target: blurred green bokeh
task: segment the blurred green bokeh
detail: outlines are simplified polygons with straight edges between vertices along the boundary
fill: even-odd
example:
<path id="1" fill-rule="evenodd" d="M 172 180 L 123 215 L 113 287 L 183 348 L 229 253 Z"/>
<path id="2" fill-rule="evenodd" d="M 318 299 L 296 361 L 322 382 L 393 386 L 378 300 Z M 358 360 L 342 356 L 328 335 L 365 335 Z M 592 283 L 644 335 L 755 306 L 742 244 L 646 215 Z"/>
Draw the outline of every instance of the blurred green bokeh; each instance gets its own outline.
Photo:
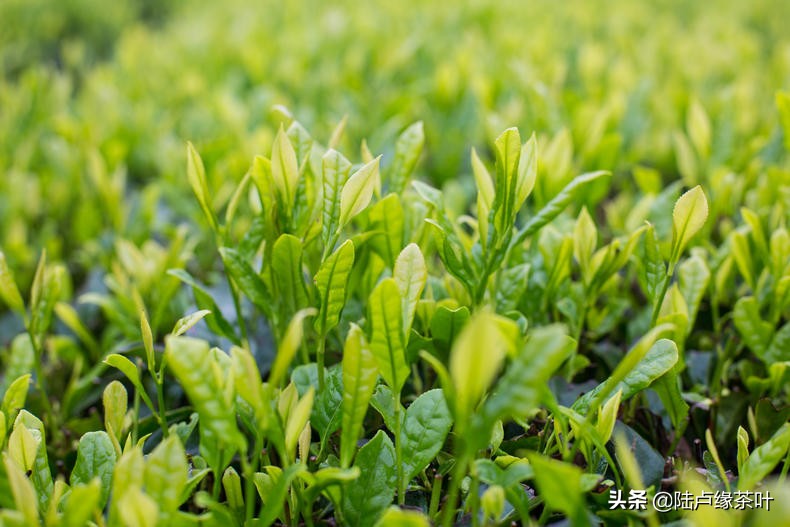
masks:
<path id="1" fill-rule="evenodd" d="M 536 131 L 541 147 L 541 170 L 551 182 L 535 192 L 544 202 L 578 171 L 601 168 L 627 173 L 635 164 L 658 168 L 665 183 L 683 176 L 686 181 L 708 178 L 718 171 L 740 171 L 776 156 L 782 140 L 774 102 L 775 91 L 790 86 L 790 35 L 783 26 L 786 0 L 691 2 L 579 1 L 359 2 L 250 2 L 46 0 L 7 0 L 0 4 L 0 238 L 10 261 L 28 282 L 41 247 L 78 270 L 90 266 L 109 242 L 101 237 L 118 235 L 141 241 L 166 228 L 162 210 L 171 218 L 187 218 L 195 209 L 185 184 L 184 142 L 194 141 L 205 159 L 218 208 L 224 204 L 256 153 L 268 151 L 277 122 L 270 108 L 283 104 L 323 143 L 344 114 L 349 117 L 342 148 L 355 153 L 364 138 L 374 153 L 392 154 L 382 150 L 407 124 L 423 119 L 428 142 L 417 176 L 438 183 L 466 179 L 471 144 L 486 155 L 487 145 L 506 125 Z M 689 168 L 688 109 L 695 103 L 704 108 L 712 123 L 712 147 Z"/>

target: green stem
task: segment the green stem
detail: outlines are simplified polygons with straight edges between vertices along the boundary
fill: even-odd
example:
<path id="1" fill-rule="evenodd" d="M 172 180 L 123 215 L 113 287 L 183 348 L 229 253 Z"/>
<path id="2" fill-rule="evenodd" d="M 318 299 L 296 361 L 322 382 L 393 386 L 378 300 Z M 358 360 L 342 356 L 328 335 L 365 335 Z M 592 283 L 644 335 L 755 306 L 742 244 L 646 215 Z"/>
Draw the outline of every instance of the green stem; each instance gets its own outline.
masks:
<path id="1" fill-rule="evenodd" d="M 158 408 L 159 420 L 161 429 L 163 433 L 163 437 L 168 437 L 169 431 L 167 426 L 166 409 L 165 405 L 163 383 L 156 379 L 156 385 Z"/>
<path id="2" fill-rule="evenodd" d="M 461 483 L 465 475 L 468 462 L 468 457 L 465 453 L 456 461 L 444 510 L 444 515 L 442 521 L 442 527 L 451 527 L 456 513 L 456 505 Z"/>
<path id="3" fill-rule="evenodd" d="M 256 501 L 256 490 L 254 484 L 254 473 L 258 470 L 260 453 L 262 446 L 262 441 L 260 434 L 256 434 L 252 455 L 251 463 L 246 461 L 246 457 L 242 457 L 245 482 L 244 496 L 245 500 L 245 516 L 246 522 L 250 522 L 254 515 L 254 509 Z"/>
<path id="4" fill-rule="evenodd" d="M 318 382 L 319 386 L 319 392 L 323 392 L 325 383 L 324 374 L 325 353 L 326 339 L 325 335 L 321 335 L 318 340 L 317 357 Z"/>
<path id="5" fill-rule="evenodd" d="M 437 515 L 441 494 L 443 479 L 441 474 L 436 473 L 434 476 L 433 484 L 431 489 L 431 493 L 429 509 L 428 515 L 430 519 L 435 519 L 436 515 Z"/>
<path id="6" fill-rule="evenodd" d="M 136 445 L 138 438 L 138 425 L 139 419 L 140 399 L 140 395 L 139 390 L 134 391 L 133 407 L 133 411 L 134 419 L 133 417 L 132 436 L 132 443 Z"/>
<path id="7" fill-rule="evenodd" d="M 393 394 L 395 413 L 395 428 L 394 432 L 395 438 L 395 447 L 398 483 L 398 504 L 402 506 L 405 504 L 405 486 L 403 470 L 402 457 L 401 430 L 401 411 L 400 392 Z"/>

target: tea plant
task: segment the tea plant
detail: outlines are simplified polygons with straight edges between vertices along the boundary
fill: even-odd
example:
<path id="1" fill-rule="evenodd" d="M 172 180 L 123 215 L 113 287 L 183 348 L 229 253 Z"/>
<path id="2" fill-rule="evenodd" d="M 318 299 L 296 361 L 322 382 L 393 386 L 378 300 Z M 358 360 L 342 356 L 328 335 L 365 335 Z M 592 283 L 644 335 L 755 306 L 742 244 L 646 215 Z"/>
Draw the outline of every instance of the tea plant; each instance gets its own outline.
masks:
<path id="1" fill-rule="evenodd" d="M 670 1 L 660 8 L 616 1 L 617 17 L 601 16 L 603 3 L 474 3 L 464 6 L 371 3 L 365 11 L 341 3 L 169 3 L 163 8 L 125 2 L 97 16 L 68 2 L 41 12 L 39 2 L 0 5 L 0 13 L 21 22 L 0 33 L 0 373 L 0 525 L 360 525 L 774 525 L 790 519 L 788 373 L 790 361 L 790 106 L 787 47 L 779 0 L 707 6 Z M 655 506 L 667 495 L 774 498 L 761 506 Z M 391 31 L 373 23 L 386 15 Z"/>

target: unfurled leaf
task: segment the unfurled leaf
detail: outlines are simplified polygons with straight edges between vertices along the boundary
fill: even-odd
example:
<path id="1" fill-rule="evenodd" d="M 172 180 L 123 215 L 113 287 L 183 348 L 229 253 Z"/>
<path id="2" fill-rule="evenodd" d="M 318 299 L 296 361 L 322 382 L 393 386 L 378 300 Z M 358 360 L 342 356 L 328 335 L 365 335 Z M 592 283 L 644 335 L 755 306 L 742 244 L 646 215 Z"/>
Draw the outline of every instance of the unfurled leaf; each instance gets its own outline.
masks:
<path id="1" fill-rule="evenodd" d="M 105 429 L 109 434 L 113 434 L 120 443 L 122 437 L 122 432 L 124 424 L 124 420 L 127 411 L 128 395 L 124 386 L 119 381 L 113 381 L 108 384 L 103 393 L 102 399 L 104 410 L 104 419 Z"/>
<path id="2" fill-rule="evenodd" d="M 346 339 L 343 351 L 342 367 L 343 391 L 341 438 L 340 453 L 341 466 L 349 467 L 357 445 L 357 441 L 361 434 L 363 421 L 378 377 L 378 371 L 375 359 L 361 329 L 353 323 Z"/>
<path id="3" fill-rule="evenodd" d="M 171 333 L 173 336 L 180 336 L 185 333 L 201 320 L 211 313 L 209 310 L 200 310 L 178 320 L 175 325 Z"/>
<path id="4" fill-rule="evenodd" d="M 335 150 L 329 149 L 323 157 L 322 162 L 323 182 L 322 186 L 323 192 L 322 217 L 322 234 L 324 243 L 327 244 L 337 229 L 340 216 L 340 210 L 341 192 L 348 179 L 352 165 L 344 156 Z"/>
<path id="5" fill-rule="evenodd" d="M 5 255 L 1 250 L 0 253 L 0 297 L 6 305 L 20 316 L 26 317 L 25 307 L 23 300 L 10 269 L 9 269 Z"/>
<path id="6" fill-rule="evenodd" d="M 394 193 L 401 193 L 404 189 L 412 173 L 421 153 L 425 139 L 423 125 L 422 121 L 418 121 L 407 128 L 402 132 L 397 141 L 395 147 L 395 155 L 390 169 L 388 173 L 388 191 Z"/>
<path id="7" fill-rule="evenodd" d="M 314 280 L 320 296 L 320 305 L 315 324 L 316 331 L 321 335 L 325 335 L 338 324 L 340 314 L 345 304 L 348 278 L 354 263 L 355 255 L 354 245 L 351 240 L 347 240 L 323 262 Z"/>
<path id="8" fill-rule="evenodd" d="M 670 324 L 663 324 L 651 330 L 629 351 L 612 373 L 608 379 L 592 390 L 586 393 L 573 404 L 573 409 L 582 414 L 586 414 L 591 409 L 596 410 L 613 392 L 622 391 L 622 400 L 627 400 L 633 395 L 646 388 L 654 381 L 671 369 L 678 362 L 678 351 L 676 345 L 673 341 L 659 338 L 674 329 Z"/>
<path id="9" fill-rule="evenodd" d="M 356 457 L 354 466 L 359 468 L 360 472 L 359 478 L 347 484 L 343 492 L 341 505 L 343 517 L 348 524 L 363 527 L 373 526 L 392 502 L 395 492 L 397 477 L 395 467 L 395 449 L 390 439 L 383 431 L 379 431 L 373 438 L 360 449 Z"/>
<path id="10" fill-rule="evenodd" d="M 103 431 L 87 433 L 80 438 L 76 461 L 69 480 L 72 486 L 89 484 L 95 477 L 101 481 L 101 490 L 100 507 L 104 507 L 107 502 L 111 486 L 112 476 L 116 460 L 116 451 L 109 436 Z"/>
<path id="11" fill-rule="evenodd" d="M 785 423 L 771 438 L 762 445 L 754 449 L 744 463 L 739 474 L 738 484 L 738 488 L 742 490 L 750 490 L 758 483 L 768 476 L 774 468 L 785 456 L 790 446 L 790 424 Z"/>
<path id="12" fill-rule="evenodd" d="M 314 316 L 317 312 L 315 308 L 307 308 L 299 311 L 294 315 L 290 322 L 285 334 L 278 347 L 278 351 L 271 369 L 269 376 L 269 383 L 274 386 L 279 386 L 280 382 L 286 377 L 287 371 L 291 364 L 302 343 L 304 329 L 303 324 L 305 319 L 310 316 Z"/>
<path id="13" fill-rule="evenodd" d="M 402 302 L 402 311 L 404 338 L 405 343 L 408 339 L 408 334 L 410 330 L 418 302 L 426 283 L 428 274 L 424 258 L 417 244 L 411 243 L 400 252 L 394 266 L 393 277 L 397 284 Z"/>
<path id="14" fill-rule="evenodd" d="M 227 445 L 241 448 L 245 443 L 238 430 L 234 413 L 224 396 L 220 378 L 218 378 L 208 343 L 202 340 L 186 337 L 168 336 L 165 341 L 165 355 L 168 366 L 183 387 L 194 409 L 199 414 L 201 431 L 207 431 Z"/>
<path id="15" fill-rule="evenodd" d="M 188 480 L 188 469 L 186 456 L 183 445 L 175 434 L 171 434 L 156 447 L 147 457 L 145 464 L 145 471 L 144 480 L 146 493 L 155 500 L 161 513 L 165 520 L 175 513 L 181 504 L 181 497 Z"/>
<path id="16" fill-rule="evenodd" d="M 190 141 L 187 144 L 187 174 L 190 185 L 207 220 L 212 230 L 217 231 L 218 227 L 217 219 L 211 204 L 211 194 L 209 190 L 204 166 L 201 157 Z"/>
<path id="17" fill-rule="evenodd" d="M 391 278 L 386 278 L 380 282 L 372 292 L 369 298 L 369 308 L 371 328 L 371 335 L 370 347 L 382 378 L 393 391 L 399 393 L 408 376 L 410 371 L 406 362 L 402 310 L 402 302 L 397 282 Z"/>
<path id="18" fill-rule="evenodd" d="M 450 355 L 449 370 L 453 385 L 453 398 L 447 402 L 453 410 L 455 419 L 459 426 L 465 425 L 483 396 L 490 387 L 503 363 L 509 349 L 514 348 L 514 342 L 510 341 L 511 336 L 503 331 L 501 325 L 505 321 L 498 316 L 487 313 L 480 313 L 472 318 L 464 327 L 454 344 Z"/>
<path id="19" fill-rule="evenodd" d="M 281 205 L 288 214 L 292 211 L 294 204 L 294 199 L 299 178 L 299 173 L 296 154 L 291 142 L 284 130 L 281 126 L 276 136 L 272 147 L 271 166 L 271 173 L 274 184 L 278 194 Z"/>
<path id="20" fill-rule="evenodd" d="M 733 312 L 733 318 L 736 328 L 746 344 L 753 353 L 762 359 L 766 359 L 766 354 L 772 338 L 773 326 L 762 319 L 757 301 L 754 297 L 749 296 L 739 299 L 736 303 Z"/>
<path id="21" fill-rule="evenodd" d="M 708 204 L 707 199 L 701 187 L 697 186 L 680 196 L 673 209 L 673 228 L 672 247 L 670 259 L 670 264 L 673 265 L 677 262 L 688 243 L 704 225 L 708 216 Z"/>
<path id="22" fill-rule="evenodd" d="M 375 184 L 379 169 L 379 163 L 381 156 L 361 167 L 357 172 L 350 176 L 343 188 L 341 193 L 339 223 L 339 228 L 343 227 L 355 216 L 367 207 L 371 200 Z"/>
<path id="23" fill-rule="evenodd" d="M 441 389 L 433 389 L 422 394 L 407 408 L 401 432 L 401 439 L 404 463 L 402 488 L 431 462 L 441 449 L 452 425 L 452 418 L 443 393 Z"/>

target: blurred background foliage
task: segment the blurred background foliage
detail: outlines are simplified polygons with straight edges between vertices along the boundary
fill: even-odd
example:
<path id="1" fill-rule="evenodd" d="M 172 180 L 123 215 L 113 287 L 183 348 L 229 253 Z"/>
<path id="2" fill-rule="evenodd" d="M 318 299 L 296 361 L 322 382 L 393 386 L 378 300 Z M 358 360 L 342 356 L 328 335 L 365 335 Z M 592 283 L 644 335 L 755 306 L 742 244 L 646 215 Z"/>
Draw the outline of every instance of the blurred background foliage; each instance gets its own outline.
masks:
<path id="1" fill-rule="evenodd" d="M 614 169 L 617 188 L 645 187 L 648 177 L 633 178 L 634 167 L 655 168 L 659 185 L 681 178 L 688 184 L 737 177 L 731 185 L 730 209 L 745 202 L 756 209 L 777 199 L 776 185 L 750 189 L 751 176 L 785 156 L 774 96 L 777 89 L 790 86 L 790 36 L 785 27 L 786 0 L 720 0 L 709 2 L 550 1 L 388 2 L 250 2 L 46 0 L 6 0 L 0 4 L 0 223 L 2 246 L 23 287 L 28 287 L 41 249 L 46 249 L 50 260 L 66 262 L 79 285 L 98 264 L 109 270 L 117 238 L 136 243 L 175 236 L 178 223 L 198 211 L 186 185 L 185 141 L 192 140 L 204 158 L 216 206 L 225 204 L 256 153 L 269 151 L 278 116 L 272 107 L 283 104 L 323 143 L 343 116 L 349 116 L 341 149 L 356 152 L 362 139 L 388 163 L 392 152 L 385 149 L 403 128 L 418 119 L 425 122 L 426 148 L 416 176 L 456 191 L 462 204 L 471 191 L 469 145 L 491 158 L 489 144 L 506 125 L 538 132 L 542 171 L 550 182 L 536 190 L 536 200 L 545 202 L 577 172 L 599 168 Z M 708 126 L 709 146 L 700 141 L 696 117 Z M 788 182 L 786 161 L 776 176 L 775 182 Z"/>

